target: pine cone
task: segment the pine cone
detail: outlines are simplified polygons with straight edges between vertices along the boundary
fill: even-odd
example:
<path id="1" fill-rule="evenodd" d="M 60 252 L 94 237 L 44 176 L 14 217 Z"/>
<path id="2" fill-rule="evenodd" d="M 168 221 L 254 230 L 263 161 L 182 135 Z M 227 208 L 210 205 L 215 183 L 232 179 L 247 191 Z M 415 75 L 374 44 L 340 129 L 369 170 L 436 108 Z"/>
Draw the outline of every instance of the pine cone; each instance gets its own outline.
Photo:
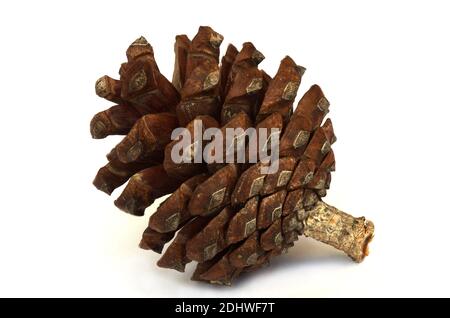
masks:
<path id="1" fill-rule="evenodd" d="M 109 194 L 129 179 L 128 184 L 115 202 L 117 207 L 134 215 L 143 215 L 146 208 L 161 196 L 171 193 L 150 218 L 149 224 L 142 237 L 140 247 L 161 253 L 166 243 L 173 239 L 158 262 L 158 266 L 177 270 L 183 272 L 187 263 L 194 261 L 199 262 L 192 279 L 228 285 L 240 273 L 254 270 L 268 263 L 272 257 L 287 251 L 302 234 L 324 242 L 344 251 L 355 261 L 361 262 L 368 253 L 368 244 L 373 236 L 374 228 L 373 223 L 362 218 L 355 218 L 323 202 L 331 181 L 331 172 L 335 170 L 335 159 L 331 146 L 336 140 L 330 118 L 323 121 L 329 110 L 329 103 L 319 86 L 313 85 L 300 100 L 294 112 L 293 106 L 305 68 L 299 66 L 289 57 L 285 57 L 273 79 L 257 66 L 265 57 L 250 42 L 244 43 L 240 52 L 230 44 L 219 65 L 219 47 L 224 38 L 209 27 L 201 27 L 191 42 L 186 35 L 177 35 L 175 45 L 175 65 L 172 84 L 158 71 L 151 46 L 142 36 L 132 44 L 127 52 L 128 62 L 121 66 L 119 81 L 104 76 L 96 84 L 97 94 L 119 105 L 96 115 L 90 124 L 93 138 L 101 138 L 113 134 L 128 134 L 108 155 L 108 164 L 100 169 L 94 181 L 96 187 Z M 226 128 L 257 129 L 253 135 L 259 148 L 266 149 L 279 138 L 279 159 L 275 162 L 279 169 L 270 175 L 263 171 L 272 163 L 253 158 L 250 143 L 245 142 L 245 135 L 235 137 L 236 144 L 242 136 L 245 148 L 244 157 L 230 164 L 224 158 L 240 156 L 236 148 L 228 149 L 224 139 L 222 153 L 217 153 L 213 140 L 199 144 L 193 133 L 199 124 L 203 133 L 209 128 L 218 128 L 225 136 Z M 178 127 L 185 127 L 190 133 L 190 145 L 182 152 L 193 161 L 177 163 L 171 155 L 179 146 L 179 139 L 172 140 L 172 131 Z M 259 128 L 278 128 L 267 140 L 258 134 Z"/>

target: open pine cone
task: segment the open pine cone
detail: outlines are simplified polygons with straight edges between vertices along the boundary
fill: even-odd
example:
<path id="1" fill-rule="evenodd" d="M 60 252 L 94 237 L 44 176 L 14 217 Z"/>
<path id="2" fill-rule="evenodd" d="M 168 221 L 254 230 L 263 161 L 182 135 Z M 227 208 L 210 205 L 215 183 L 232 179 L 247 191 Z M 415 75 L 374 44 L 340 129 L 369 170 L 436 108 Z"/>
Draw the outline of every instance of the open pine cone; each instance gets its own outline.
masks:
<path id="1" fill-rule="evenodd" d="M 283 59 L 276 75 L 272 78 L 257 66 L 265 57 L 250 42 L 244 43 L 240 51 L 230 44 L 219 65 L 219 50 L 223 37 L 209 27 L 201 27 L 192 41 L 185 35 L 177 35 L 175 45 L 175 68 L 171 84 L 159 71 L 150 44 L 142 37 L 133 42 L 127 51 L 128 61 L 120 66 L 120 81 L 104 76 L 96 82 L 96 94 L 118 104 L 95 115 L 91 122 L 92 138 L 103 138 L 109 135 L 127 135 L 107 156 L 108 163 L 98 171 L 93 185 L 110 195 L 114 189 L 129 181 L 115 203 L 118 208 L 133 215 L 143 216 L 146 209 L 158 198 L 171 193 L 150 218 L 149 224 L 142 237 L 140 247 L 161 253 L 166 243 L 172 241 L 158 262 L 158 266 L 177 270 L 183 272 L 186 264 L 192 261 L 199 262 L 192 279 L 229 285 L 240 273 L 256 269 L 268 263 L 271 258 L 287 250 L 303 234 L 343 250 L 355 261 L 361 262 L 368 253 L 368 244 L 373 237 L 374 227 L 372 222 L 346 214 L 322 201 L 331 182 L 331 173 L 335 168 L 335 159 L 331 146 L 336 140 L 330 118 L 323 122 L 329 108 L 329 103 L 319 86 L 314 85 L 302 96 L 294 112 L 293 106 L 305 68 L 298 65 L 288 56 Z M 179 140 L 172 140 L 172 130 L 185 126 L 193 136 L 196 123 L 201 123 L 202 131 L 217 127 L 225 134 L 226 128 L 277 128 L 281 134 L 270 135 L 269 140 L 257 139 L 257 143 L 268 143 L 279 137 L 278 171 L 271 174 L 264 174 L 260 168 L 268 166 L 267 162 L 250 163 L 249 145 L 243 163 L 227 163 L 211 160 L 190 163 L 174 161 L 171 155 Z M 218 154 L 208 150 L 207 141 L 200 148 L 192 138 L 191 156 L 199 152 L 216 159 Z"/>

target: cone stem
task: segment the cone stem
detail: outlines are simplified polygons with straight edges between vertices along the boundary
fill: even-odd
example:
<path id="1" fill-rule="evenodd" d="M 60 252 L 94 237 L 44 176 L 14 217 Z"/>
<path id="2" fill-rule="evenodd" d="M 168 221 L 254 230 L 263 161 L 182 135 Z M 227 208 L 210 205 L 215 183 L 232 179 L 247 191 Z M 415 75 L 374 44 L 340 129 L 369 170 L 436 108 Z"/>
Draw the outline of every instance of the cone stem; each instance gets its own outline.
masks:
<path id="1" fill-rule="evenodd" d="M 330 245 L 338 249 L 343 251 L 356 262 L 362 262 L 364 258 L 368 255 L 368 245 L 372 239 L 374 234 L 374 225 L 371 221 L 367 220 L 363 217 L 356 218 L 324 202 L 320 201 L 309 211 L 309 215 L 304 222 L 304 235 Z"/>

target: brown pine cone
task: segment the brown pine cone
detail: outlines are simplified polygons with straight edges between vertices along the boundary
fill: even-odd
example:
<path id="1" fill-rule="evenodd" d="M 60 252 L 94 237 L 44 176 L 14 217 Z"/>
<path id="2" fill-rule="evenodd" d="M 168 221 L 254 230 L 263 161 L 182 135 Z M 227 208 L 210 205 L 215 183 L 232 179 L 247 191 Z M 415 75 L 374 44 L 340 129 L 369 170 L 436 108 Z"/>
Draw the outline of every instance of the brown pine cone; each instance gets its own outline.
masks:
<path id="1" fill-rule="evenodd" d="M 331 172 L 335 170 L 335 159 L 331 146 L 336 140 L 330 118 L 323 121 L 329 110 L 329 103 L 319 86 L 313 85 L 303 96 L 293 112 L 293 106 L 305 68 L 298 65 L 288 56 L 283 59 L 273 79 L 257 67 L 264 57 L 250 42 L 244 43 L 240 52 L 230 44 L 219 66 L 219 46 L 224 38 L 209 27 L 201 27 L 191 42 L 186 35 L 177 36 L 175 44 L 175 64 L 172 85 L 158 72 L 151 46 L 141 37 L 127 51 L 128 63 L 122 65 L 120 82 L 104 77 L 96 87 L 98 95 L 120 104 L 116 108 L 96 115 L 90 124 L 93 138 L 100 138 L 110 134 L 128 134 L 107 156 L 109 163 L 99 170 L 94 182 L 97 188 L 109 194 L 129 179 L 128 184 L 115 202 L 116 206 L 130 214 L 141 215 L 159 197 L 171 193 L 150 218 L 149 224 L 142 237 L 140 247 L 161 253 L 165 245 L 173 239 L 158 262 L 158 266 L 183 272 L 187 263 L 194 261 L 199 262 L 191 279 L 228 285 L 242 272 L 252 271 L 268 263 L 272 257 L 287 251 L 302 234 L 324 242 L 344 251 L 355 261 L 361 262 L 368 253 L 368 244 L 373 236 L 374 228 L 373 223 L 362 218 L 355 218 L 321 201 L 330 187 Z M 233 141 L 243 147 L 244 151 L 217 140 L 217 135 L 201 143 L 195 139 L 194 132 L 199 124 L 201 134 L 215 128 L 224 136 L 228 128 L 254 132 L 235 136 Z M 181 149 L 193 162 L 177 162 L 172 155 L 179 147 L 181 134 L 173 140 L 172 131 L 178 127 L 185 127 L 190 133 L 188 147 Z M 272 163 L 253 156 L 252 147 L 267 150 L 279 143 L 279 158 Z M 277 129 L 267 139 L 259 133 L 259 128 Z M 264 172 L 273 165 L 277 168 L 273 174 Z M 225 159 L 230 157 L 236 159 L 229 163 Z M 217 152 L 218 143 L 223 151 Z"/>

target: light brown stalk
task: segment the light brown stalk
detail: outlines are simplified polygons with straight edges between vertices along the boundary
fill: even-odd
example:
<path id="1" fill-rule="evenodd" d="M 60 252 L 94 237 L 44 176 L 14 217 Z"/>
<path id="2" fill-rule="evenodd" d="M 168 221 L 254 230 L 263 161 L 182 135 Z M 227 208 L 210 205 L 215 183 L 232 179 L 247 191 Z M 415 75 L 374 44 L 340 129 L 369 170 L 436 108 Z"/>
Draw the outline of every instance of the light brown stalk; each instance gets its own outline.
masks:
<path id="1" fill-rule="evenodd" d="M 365 257 L 369 254 L 368 246 L 374 235 L 374 225 L 371 221 L 367 220 L 363 217 L 354 217 L 322 201 L 318 201 L 309 212 L 309 216 L 304 220 L 304 235 L 325 243 L 343 251 L 356 262 L 362 262 Z"/>

